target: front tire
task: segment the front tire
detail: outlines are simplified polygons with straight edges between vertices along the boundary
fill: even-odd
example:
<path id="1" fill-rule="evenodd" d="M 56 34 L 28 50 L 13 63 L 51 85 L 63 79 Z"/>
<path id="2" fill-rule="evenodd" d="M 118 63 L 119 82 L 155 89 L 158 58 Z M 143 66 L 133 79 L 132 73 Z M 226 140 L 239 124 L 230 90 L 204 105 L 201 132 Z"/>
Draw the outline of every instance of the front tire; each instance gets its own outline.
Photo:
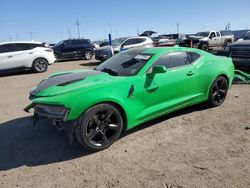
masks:
<path id="1" fill-rule="evenodd" d="M 200 49 L 204 51 L 208 51 L 208 45 L 206 44 L 202 44 L 200 48 Z"/>
<path id="2" fill-rule="evenodd" d="M 86 50 L 84 53 L 84 57 L 87 61 L 88 60 L 92 59 L 93 54 L 90 50 Z"/>
<path id="3" fill-rule="evenodd" d="M 99 151 L 109 147 L 119 138 L 123 129 L 123 118 L 120 112 L 116 106 L 112 104 L 108 103 L 103 103 L 94 106 L 88 109 L 84 114 L 80 116 L 75 130 L 75 134 L 76 138 L 81 145 L 85 148 L 92 151 Z"/>
<path id="4" fill-rule="evenodd" d="M 47 71 L 48 67 L 48 63 L 47 60 L 40 58 L 36 59 L 35 59 L 32 66 L 32 70 L 37 73 L 41 73 Z"/>
<path id="5" fill-rule="evenodd" d="M 208 102 L 209 106 L 213 107 L 220 106 L 224 101 L 227 95 L 228 87 L 228 82 L 226 78 L 222 76 L 218 76 L 214 81 L 210 89 L 209 94 Z"/>

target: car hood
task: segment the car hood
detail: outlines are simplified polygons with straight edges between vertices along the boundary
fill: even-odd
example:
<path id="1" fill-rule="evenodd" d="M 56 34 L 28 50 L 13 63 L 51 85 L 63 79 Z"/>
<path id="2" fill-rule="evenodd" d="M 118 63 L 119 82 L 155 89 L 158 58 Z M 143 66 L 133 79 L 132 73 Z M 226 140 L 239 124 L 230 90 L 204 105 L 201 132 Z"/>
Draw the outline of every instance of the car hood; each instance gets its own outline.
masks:
<path id="1" fill-rule="evenodd" d="M 249 45 L 250 47 L 250 40 L 239 40 L 233 43 L 228 45 L 229 46 L 248 46 Z"/>
<path id="2" fill-rule="evenodd" d="M 79 89 L 85 88 L 88 89 L 95 87 L 96 87 L 101 84 L 105 84 L 105 82 L 110 82 L 114 80 L 114 76 L 112 76 L 106 73 L 94 70 L 74 70 L 76 71 L 71 71 L 58 73 L 50 76 L 40 82 L 30 93 L 30 98 L 42 97 L 53 96 L 75 91 Z"/>

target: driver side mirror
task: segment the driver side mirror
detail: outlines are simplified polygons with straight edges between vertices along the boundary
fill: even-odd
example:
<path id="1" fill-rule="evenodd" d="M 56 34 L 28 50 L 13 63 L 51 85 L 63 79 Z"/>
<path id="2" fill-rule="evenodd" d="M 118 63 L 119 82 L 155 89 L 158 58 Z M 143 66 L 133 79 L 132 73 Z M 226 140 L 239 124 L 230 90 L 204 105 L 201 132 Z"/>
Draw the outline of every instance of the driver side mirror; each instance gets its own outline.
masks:
<path id="1" fill-rule="evenodd" d="M 152 69 L 149 73 L 150 75 L 154 75 L 163 73 L 167 72 L 167 68 L 165 66 L 161 65 L 156 65 L 156 66 L 152 68 Z"/>

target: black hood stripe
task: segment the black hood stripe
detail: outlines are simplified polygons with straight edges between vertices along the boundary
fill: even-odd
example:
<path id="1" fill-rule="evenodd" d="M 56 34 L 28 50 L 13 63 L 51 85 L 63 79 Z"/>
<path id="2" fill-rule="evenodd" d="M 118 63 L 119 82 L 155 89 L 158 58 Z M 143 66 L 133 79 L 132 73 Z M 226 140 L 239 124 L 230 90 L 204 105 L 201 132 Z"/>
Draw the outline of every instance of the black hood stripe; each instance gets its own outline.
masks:
<path id="1" fill-rule="evenodd" d="M 97 74 L 101 74 L 103 72 L 92 70 L 88 71 L 86 71 L 74 73 L 68 73 L 64 74 L 54 75 L 44 80 L 39 84 L 38 84 L 37 88 L 30 92 L 30 95 L 35 95 L 42 90 L 46 89 L 54 85 L 63 86 L 68 85 L 75 82 L 80 81 L 84 79 L 88 76 L 97 75 Z"/>

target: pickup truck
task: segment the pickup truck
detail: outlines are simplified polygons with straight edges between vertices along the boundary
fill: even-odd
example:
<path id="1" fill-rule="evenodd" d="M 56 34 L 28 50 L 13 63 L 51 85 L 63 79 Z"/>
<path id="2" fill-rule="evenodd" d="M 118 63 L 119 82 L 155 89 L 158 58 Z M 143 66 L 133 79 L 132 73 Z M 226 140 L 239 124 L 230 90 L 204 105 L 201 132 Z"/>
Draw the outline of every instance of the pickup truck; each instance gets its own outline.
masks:
<path id="1" fill-rule="evenodd" d="M 198 48 L 204 50 L 204 51 L 213 50 L 218 50 L 222 49 L 229 44 L 234 42 L 234 34 L 229 30 L 224 30 L 220 31 L 216 31 L 198 32 L 197 34 L 193 35 L 188 35 L 180 44 L 181 46 Z"/>

